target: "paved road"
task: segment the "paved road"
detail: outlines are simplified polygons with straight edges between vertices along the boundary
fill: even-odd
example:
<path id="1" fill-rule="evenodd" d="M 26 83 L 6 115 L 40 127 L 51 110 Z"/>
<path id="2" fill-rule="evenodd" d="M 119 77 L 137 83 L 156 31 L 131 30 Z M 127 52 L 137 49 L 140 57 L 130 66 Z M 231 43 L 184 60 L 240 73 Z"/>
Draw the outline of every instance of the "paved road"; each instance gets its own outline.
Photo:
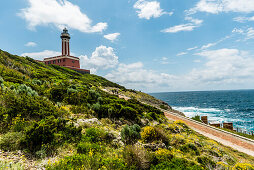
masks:
<path id="1" fill-rule="evenodd" d="M 194 121 L 193 120 L 176 114 L 171 112 L 165 111 L 165 115 L 168 119 L 173 120 L 181 120 L 185 121 L 188 126 L 199 133 L 216 141 L 226 146 L 232 147 L 232 148 L 245 153 L 249 155 L 254 156 L 254 140 L 246 139 L 243 137 L 218 129 L 215 128 L 205 124 Z"/>

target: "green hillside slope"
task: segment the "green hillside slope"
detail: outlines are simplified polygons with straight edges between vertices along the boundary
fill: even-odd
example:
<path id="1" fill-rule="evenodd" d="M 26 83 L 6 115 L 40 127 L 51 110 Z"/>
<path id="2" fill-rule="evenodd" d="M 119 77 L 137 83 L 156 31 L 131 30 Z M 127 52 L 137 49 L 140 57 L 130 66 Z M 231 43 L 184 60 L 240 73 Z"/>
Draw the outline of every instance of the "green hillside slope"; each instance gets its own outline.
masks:
<path id="1" fill-rule="evenodd" d="M 16 56 L 0 50 L 0 169 L 44 169 L 161 169 L 215 169 L 242 168 L 253 169 L 254 158 L 231 149 L 198 134 L 180 121 L 173 122 L 166 119 L 160 110 L 144 103 L 150 103 L 168 109 L 172 109 L 167 104 L 146 94 L 126 89 L 122 86 L 95 75 L 82 75 L 72 70 L 54 65 L 47 66 L 30 58 Z"/>

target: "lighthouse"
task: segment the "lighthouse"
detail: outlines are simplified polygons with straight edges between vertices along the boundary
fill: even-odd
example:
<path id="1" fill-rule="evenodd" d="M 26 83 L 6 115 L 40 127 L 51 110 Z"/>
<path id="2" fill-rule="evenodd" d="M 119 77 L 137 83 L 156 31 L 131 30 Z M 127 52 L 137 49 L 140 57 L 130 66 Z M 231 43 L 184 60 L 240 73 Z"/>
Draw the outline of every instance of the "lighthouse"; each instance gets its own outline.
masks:
<path id="1" fill-rule="evenodd" d="M 78 57 L 72 56 L 70 54 L 70 40 L 71 38 L 69 33 L 68 32 L 67 28 L 64 28 L 62 33 L 60 37 L 62 41 L 62 54 L 63 55 L 59 56 L 52 57 L 46 58 L 45 57 L 43 62 L 47 65 L 51 65 L 52 64 L 69 68 L 78 72 L 85 74 L 90 74 L 90 70 L 80 69 L 80 60 Z"/>
<path id="2" fill-rule="evenodd" d="M 70 45 L 69 47 L 70 36 L 67 29 L 65 27 L 62 33 L 61 32 L 62 46 L 62 56 L 70 56 Z"/>

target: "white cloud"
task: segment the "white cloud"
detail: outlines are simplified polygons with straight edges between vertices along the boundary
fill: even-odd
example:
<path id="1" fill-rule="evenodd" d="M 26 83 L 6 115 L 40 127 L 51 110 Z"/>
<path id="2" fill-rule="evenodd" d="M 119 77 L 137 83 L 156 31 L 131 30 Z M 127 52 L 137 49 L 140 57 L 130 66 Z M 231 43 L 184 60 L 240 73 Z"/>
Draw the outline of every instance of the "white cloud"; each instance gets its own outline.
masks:
<path id="1" fill-rule="evenodd" d="M 217 43 L 209 43 L 207 44 L 202 46 L 201 49 L 202 50 L 209 48 L 213 46 L 217 45 Z"/>
<path id="2" fill-rule="evenodd" d="M 232 33 L 240 33 L 240 34 L 244 33 L 244 30 L 242 29 L 234 28 L 232 31 Z"/>
<path id="3" fill-rule="evenodd" d="M 254 16 L 250 17 L 237 17 L 232 20 L 242 23 L 243 23 L 247 21 L 254 21 Z"/>
<path id="4" fill-rule="evenodd" d="M 232 37 L 232 35 L 228 36 L 226 36 L 213 43 L 209 43 L 205 45 L 204 45 L 198 50 L 205 50 L 211 47 L 215 46 L 220 43 Z"/>
<path id="5" fill-rule="evenodd" d="M 177 25 L 166 29 L 162 30 L 162 32 L 169 33 L 176 33 L 182 31 L 192 31 L 198 26 L 196 26 L 192 24 L 184 24 L 180 25 Z"/>
<path id="6" fill-rule="evenodd" d="M 184 52 L 181 52 L 176 55 L 179 56 L 186 55 L 188 53 Z"/>
<path id="7" fill-rule="evenodd" d="M 166 12 L 162 10 L 160 6 L 160 2 L 156 1 L 149 1 L 143 0 L 139 0 L 134 4 L 134 8 L 138 10 L 137 11 L 139 18 L 147 19 L 148 20 L 153 17 L 153 18 L 157 18 L 165 14 L 171 15 L 174 13 L 172 12 Z"/>
<path id="8" fill-rule="evenodd" d="M 204 68 L 198 69 L 193 69 L 189 75 L 189 76 L 192 80 L 193 81 L 201 82 L 204 84 L 219 84 L 224 85 L 232 83 L 236 84 L 246 82 L 246 80 L 250 80 L 254 78 L 254 59 L 251 57 L 247 55 L 249 54 L 243 51 L 239 51 L 238 49 L 218 49 L 220 50 L 206 51 L 196 54 L 198 55 L 206 58 L 207 60 L 206 65 L 205 63 Z"/>
<path id="9" fill-rule="evenodd" d="M 205 12 L 215 14 L 217 14 L 221 12 L 236 12 L 247 13 L 254 12 L 254 1 L 252 0 L 200 0 L 193 9 L 192 9 L 188 12 L 192 13 L 192 14 L 197 12 L 197 11 L 201 12 Z"/>
<path id="10" fill-rule="evenodd" d="M 161 91 L 194 90 L 222 89 L 233 88 L 241 88 L 250 87 L 250 85 L 254 83 L 254 60 L 253 56 L 249 56 L 247 52 L 236 49 L 220 49 L 218 50 L 204 51 L 197 54 L 198 56 L 203 57 L 202 64 L 203 65 L 199 64 L 198 68 L 194 68 L 189 72 L 185 74 L 181 75 L 174 75 L 163 73 L 158 72 L 154 70 L 150 70 L 145 68 L 142 62 L 138 62 L 130 64 L 119 64 L 117 68 L 113 69 L 110 73 L 108 73 L 105 77 L 110 80 L 121 84 L 129 88 L 137 89 L 139 90 L 156 92 Z M 192 62 L 201 63 L 201 59 L 197 59 Z M 162 57 L 160 61 L 167 61 L 167 58 Z"/>
<path id="11" fill-rule="evenodd" d="M 162 57 L 160 61 L 161 64 L 166 65 L 164 64 L 169 64 L 168 58 L 166 57 Z"/>
<path id="12" fill-rule="evenodd" d="M 187 51 L 189 51 L 194 50 L 198 48 L 198 46 L 194 46 L 196 47 L 188 48 Z"/>
<path id="13" fill-rule="evenodd" d="M 97 47 L 90 58 L 87 56 L 80 56 L 82 68 L 91 69 L 93 73 L 96 73 L 96 71 L 101 70 L 105 70 L 107 69 L 116 67 L 118 63 L 118 57 L 115 53 L 114 49 L 112 47 L 100 46 L 98 47 Z"/>
<path id="14" fill-rule="evenodd" d="M 251 26 L 251 28 L 248 28 L 247 31 L 246 35 L 246 39 L 253 39 L 254 37 L 254 30 Z"/>
<path id="15" fill-rule="evenodd" d="M 104 35 L 104 38 L 109 40 L 113 42 L 116 40 L 117 40 L 117 39 L 120 35 L 120 33 L 114 33 L 110 34 Z"/>
<path id="16" fill-rule="evenodd" d="M 110 80 L 124 85 L 128 87 L 129 88 L 137 89 L 138 88 L 147 91 L 153 89 L 157 89 L 157 91 L 160 91 L 162 86 L 169 88 L 170 84 L 173 84 L 174 80 L 178 78 L 175 76 L 163 73 L 159 73 L 155 71 L 151 70 L 148 70 L 144 68 L 143 63 L 139 62 L 136 63 L 128 64 L 119 64 L 118 68 L 114 70 L 110 73 L 106 75 L 106 78 Z"/>
<path id="17" fill-rule="evenodd" d="M 24 45 L 28 47 L 34 47 L 38 45 L 34 42 L 29 42 Z"/>
<path id="18" fill-rule="evenodd" d="M 253 27 L 249 27 L 244 29 L 240 28 L 241 29 L 237 28 L 234 28 L 232 32 L 233 33 L 241 34 L 242 35 L 246 37 L 243 39 L 245 41 L 250 39 L 254 39 L 254 28 Z"/>
<path id="19" fill-rule="evenodd" d="M 185 17 L 185 20 L 189 21 L 190 23 L 178 25 L 162 30 L 161 32 L 168 33 L 175 33 L 183 31 L 193 31 L 195 28 L 200 27 L 203 22 L 203 20 L 195 19 L 191 17 Z"/>
<path id="20" fill-rule="evenodd" d="M 27 56 L 37 60 L 41 60 L 41 61 L 45 58 L 50 57 L 59 56 L 62 54 L 59 52 L 47 50 L 45 50 L 41 52 L 28 53 L 24 53 L 20 55 L 23 56 Z"/>
<path id="21" fill-rule="evenodd" d="M 21 10 L 21 11 L 18 15 L 25 19 L 28 23 L 28 28 L 33 30 L 37 26 L 46 26 L 50 24 L 52 24 L 57 27 L 62 29 L 62 28 L 66 26 L 69 28 L 75 29 L 86 33 L 101 32 L 107 28 L 107 23 L 102 22 L 95 24 L 97 25 L 92 25 L 92 21 L 90 20 L 86 14 L 82 13 L 79 7 L 66 0 L 28 0 L 29 4 L 29 7 Z"/>

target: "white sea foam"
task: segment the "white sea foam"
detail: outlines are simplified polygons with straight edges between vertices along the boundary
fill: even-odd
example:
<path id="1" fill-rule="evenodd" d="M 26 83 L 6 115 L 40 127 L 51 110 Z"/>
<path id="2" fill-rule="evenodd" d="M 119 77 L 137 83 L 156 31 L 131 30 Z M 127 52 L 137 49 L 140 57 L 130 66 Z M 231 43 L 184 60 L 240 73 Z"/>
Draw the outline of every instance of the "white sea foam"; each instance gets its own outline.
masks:
<path id="1" fill-rule="evenodd" d="M 236 122 L 249 123 L 252 121 L 248 120 L 246 120 L 239 118 L 230 118 L 224 113 L 226 112 L 230 112 L 230 109 L 221 110 L 214 108 L 207 108 L 189 107 L 173 107 L 173 109 L 183 112 L 186 116 L 190 118 L 196 116 L 196 115 L 203 116 L 208 116 L 209 123 L 210 122 L 216 123 L 231 122 Z M 237 127 L 242 128 L 244 128 L 245 127 L 238 124 Z M 252 128 L 251 126 L 250 128 Z"/>

